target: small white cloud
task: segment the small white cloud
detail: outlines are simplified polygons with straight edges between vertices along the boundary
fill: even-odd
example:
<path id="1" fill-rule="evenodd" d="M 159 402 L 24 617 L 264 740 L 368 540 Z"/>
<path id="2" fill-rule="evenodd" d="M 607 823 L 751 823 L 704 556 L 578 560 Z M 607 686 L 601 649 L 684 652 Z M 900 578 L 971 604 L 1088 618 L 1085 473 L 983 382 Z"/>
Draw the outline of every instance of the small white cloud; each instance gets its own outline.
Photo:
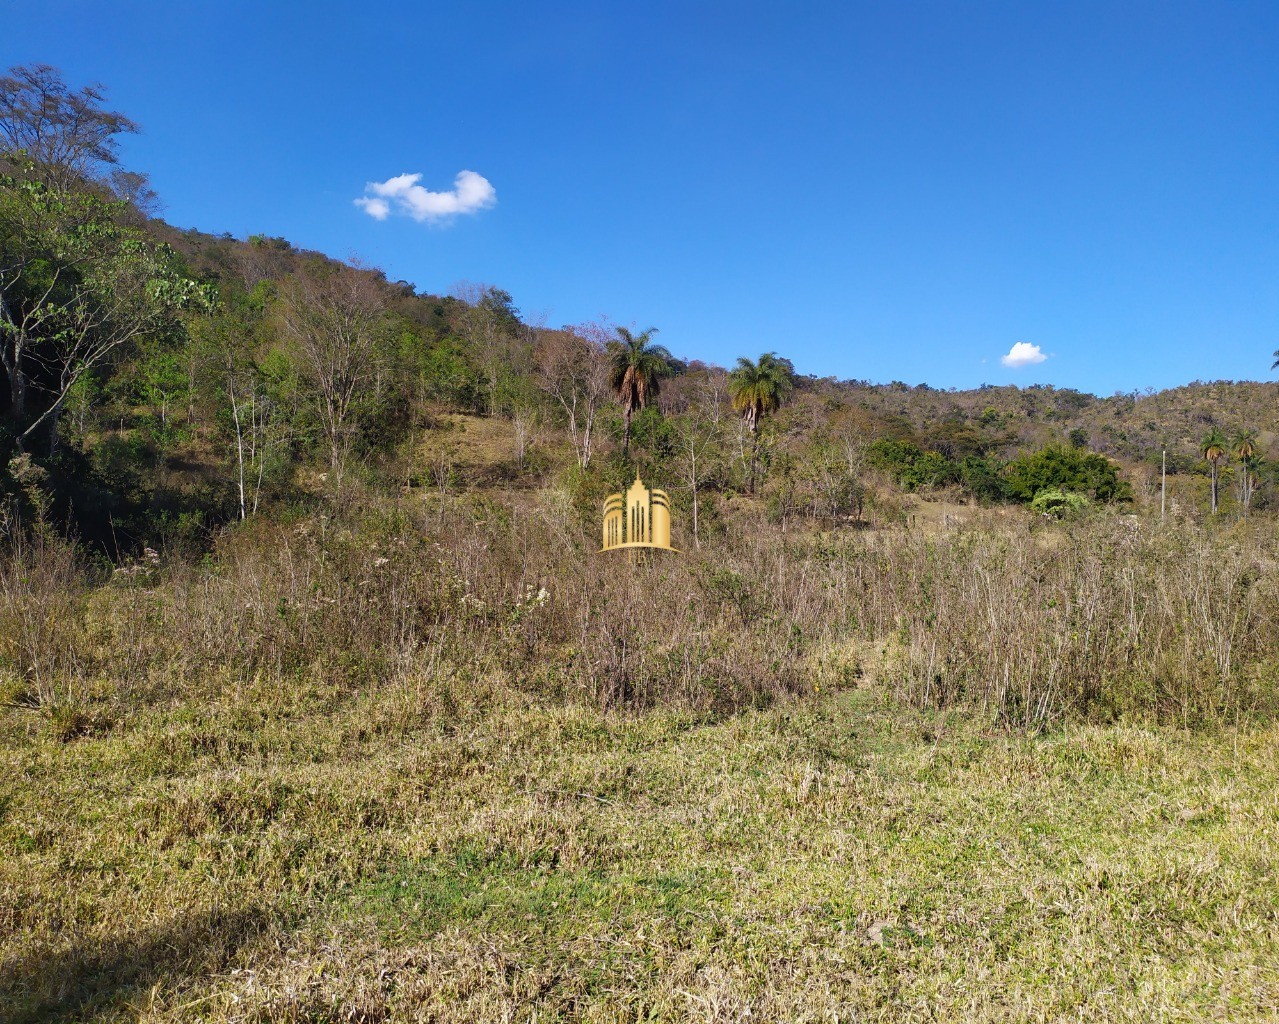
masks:
<path id="1" fill-rule="evenodd" d="M 1001 357 L 1000 361 L 1004 366 L 1012 368 L 1019 368 L 1040 363 L 1046 360 L 1047 356 L 1042 352 L 1039 346 L 1025 342 L 1016 342 L 1011 348 L 1009 352 Z"/>
<path id="2" fill-rule="evenodd" d="M 390 212 L 390 207 L 385 199 L 374 197 L 364 197 L 354 200 L 355 204 L 375 219 L 380 221 L 386 219 Z"/>
<path id="3" fill-rule="evenodd" d="M 364 196 L 353 201 L 356 205 L 377 220 L 385 220 L 392 212 L 411 217 L 417 221 L 436 223 L 446 221 L 457 215 L 473 213 L 496 204 L 496 191 L 487 179 L 473 171 L 463 170 L 456 176 L 453 189 L 445 192 L 430 191 L 419 184 L 422 174 L 402 174 L 391 178 L 384 182 L 370 182 L 366 184 Z"/>

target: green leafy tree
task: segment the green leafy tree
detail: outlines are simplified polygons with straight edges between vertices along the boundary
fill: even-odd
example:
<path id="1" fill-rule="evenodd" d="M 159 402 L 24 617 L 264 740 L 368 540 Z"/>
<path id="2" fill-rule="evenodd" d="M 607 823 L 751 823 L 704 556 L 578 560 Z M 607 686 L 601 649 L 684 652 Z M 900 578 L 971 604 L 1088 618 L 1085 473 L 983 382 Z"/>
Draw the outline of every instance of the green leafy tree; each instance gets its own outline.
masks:
<path id="1" fill-rule="evenodd" d="M 1218 510 L 1218 471 L 1220 463 L 1227 453 L 1229 442 L 1225 435 L 1219 428 L 1212 427 L 1201 441 L 1200 448 L 1201 456 L 1209 463 L 1211 482 L 1211 513 L 1216 514 Z"/>
<path id="2" fill-rule="evenodd" d="M 219 447 L 228 461 L 235 485 L 240 520 L 257 513 L 264 492 L 274 477 L 283 476 L 291 453 L 294 417 L 309 415 L 311 406 L 298 392 L 296 367 L 281 349 L 267 349 L 262 312 L 249 304 L 222 304 L 209 316 L 194 319 L 189 328 L 190 348 L 203 404 L 214 411 Z"/>
<path id="3" fill-rule="evenodd" d="M 1256 450 L 1257 430 L 1245 428 L 1233 432 L 1229 440 L 1230 447 L 1232 455 L 1238 460 L 1243 460 L 1253 455 Z"/>
<path id="4" fill-rule="evenodd" d="M 778 356 L 774 353 L 763 353 L 755 363 L 745 357 L 739 357 L 736 367 L 729 374 L 729 393 L 733 408 L 740 413 L 752 438 L 752 450 L 750 476 L 750 493 L 755 492 L 759 444 L 758 429 L 762 418 L 778 410 L 794 388 L 794 367 L 790 360 Z"/>
<path id="5" fill-rule="evenodd" d="M 448 317 L 455 331 L 466 343 L 471 361 L 480 370 L 486 393 L 486 410 L 490 416 L 504 410 L 510 412 L 511 380 L 527 369 L 527 346 L 520 342 L 525 333 L 512 297 L 507 291 L 488 285 L 462 282 L 454 286 L 454 294 L 446 300 Z"/>
<path id="6" fill-rule="evenodd" d="M 189 408 L 192 379 L 185 353 L 177 348 L 155 346 L 146 351 L 135 361 L 134 376 L 134 389 L 137 399 L 154 410 L 157 420 L 157 433 L 165 438 L 169 435 L 174 409 L 178 407 Z"/>
<path id="7" fill-rule="evenodd" d="M 1007 464 L 1003 470 L 1006 493 L 1015 500 L 1030 504 L 1041 491 L 1053 489 L 1090 496 L 1101 502 L 1131 501 L 1131 486 L 1118 478 L 1116 466 L 1102 455 L 1063 445 L 1050 445 L 1038 451 L 1025 455 Z"/>
<path id="8" fill-rule="evenodd" d="M 8 379 L 9 416 L 19 445 L 25 445 L 42 429 L 52 450 L 57 444 L 59 419 L 69 397 L 84 377 L 108 366 L 138 340 L 176 330 L 181 309 L 210 305 L 212 290 L 184 277 L 176 253 L 123 221 L 128 204 L 85 190 L 65 190 L 28 177 L 0 174 L 0 364 Z"/>
<path id="9" fill-rule="evenodd" d="M 661 380 L 672 374 L 674 360 L 667 349 L 651 341 L 658 329 L 651 327 L 637 335 L 623 327 L 616 327 L 617 339 L 610 341 L 608 347 L 610 384 L 617 395 L 623 411 L 624 425 L 623 458 L 629 457 L 632 417 L 636 411 L 644 409 L 650 400 L 659 394 Z"/>
<path id="10" fill-rule="evenodd" d="M 980 456 L 971 455 L 964 459 L 960 469 L 960 479 L 965 489 L 980 501 L 989 502 L 996 502 L 1004 500 L 1006 496 L 1006 485 L 996 466 L 988 459 Z"/>
<path id="11" fill-rule="evenodd" d="M 923 488 L 935 488 L 959 481 L 961 477 L 961 466 L 935 451 L 926 451 L 914 442 L 882 438 L 868 445 L 866 452 L 868 464 L 889 474 L 897 485 L 905 490 L 914 491 Z"/>

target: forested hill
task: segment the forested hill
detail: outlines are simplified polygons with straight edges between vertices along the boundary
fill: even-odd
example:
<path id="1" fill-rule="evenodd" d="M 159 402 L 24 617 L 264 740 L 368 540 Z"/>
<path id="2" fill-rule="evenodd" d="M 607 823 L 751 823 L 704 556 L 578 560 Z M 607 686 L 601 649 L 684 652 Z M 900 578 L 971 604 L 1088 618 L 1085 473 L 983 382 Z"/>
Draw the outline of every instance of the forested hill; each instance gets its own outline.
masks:
<path id="1" fill-rule="evenodd" d="M 1075 438 L 1094 450 L 1125 460 L 1151 459 L 1167 448 L 1172 466 L 1194 471 L 1203 434 L 1214 425 L 1226 430 L 1246 425 L 1260 430 L 1260 445 L 1268 449 L 1279 432 L 1279 381 L 1197 381 L 1162 391 L 1148 389 L 1103 396 L 1045 385 L 988 385 L 969 390 L 941 389 L 925 383 L 850 381 L 829 377 L 798 378 L 801 390 L 866 410 L 868 434 L 919 439 L 946 452 L 972 448 L 956 425 L 969 425 L 986 444 L 1004 439 L 1018 446 Z M 151 223 L 156 235 L 183 254 L 198 277 L 236 288 L 251 287 L 263 280 L 283 281 L 305 259 L 329 259 L 321 254 L 296 250 L 284 239 L 256 236 L 247 240 L 174 228 L 157 219 Z M 438 332 L 449 332 L 448 307 L 455 299 L 416 291 L 411 282 L 397 281 L 387 287 L 399 313 Z M 700 353 L 688 352 L 681 354 L 696 361 Z"/>
<path id="2" fill-rule="evenodd" d="M 121 171 L 113 141 L 134 124 L 102 106 L 100 92 L 70 90 L 52 68 L 14 69 L 0 90 L 0 533 L 33 523 L 64 524 L 110 553 L 162 542 L 202 546 L 218 524 L 365 488 L 563 485 L 585 508 L 635 470 L 660 466 L 677 504 L 697 508 L 702 497 L 747 495 L 783 525 L 798 516 L 833 524 L 861 520 L 868 506 L 893 510 L 904 492 L 985 503 L 1032 502 L 1043 492 L 1108 503 L 1138 497 L 1165 450 L 1170 472 L 1190 478 L 1200 505 L 1200 478 L 1220 478 L 1216 504 L 1261 507 L 1273 500 L 1275 470 L 1263 457 L 1279 433 L 1279 389 L 1273 383 L 1197 383 L 1164 392 L 1100 397 L 1047 387 L 990 387 L 967 391 L 794 376 L 785 352 L 745 357 L 730 370 L 705 364 L 696 350 L 667 353 L 656 333 L 600 322 L 561 327 L 526 323 L 511 294 L 492 284 L 454 284 L 447 295 L 421 294 L 410 284 L 260 235 L 241 240 L 175 228 L 148 214 L 153 198 L 142 174 Z M 482 472 L 462 473 L 451 455 L 460 417 L 489 424 Z"/>
<path id="3" fill-rule="evenodd" d="M 855 430 L 866 444 L 882 439 L 912 443 L 952 460 L 993 453 L 1006 457 L 1055 443 L 1073 444 L 1128 464 L 1158 464 L 1165 452 L 1170 473 L 1203 473 L 1202 440 L 1215 426 L 1226 435 L 1255 429 L 1258 451 L 1270 451 L 1279 435 L 1279 381 L 1198 381 L 1163 391 L 1147 390 L 1103 396 L 1045 385 L 988 385 L 964 391 L 896 381 L 885 383 L 799 375 L 793 405 L 778 412 L 777 433 L 801 444 L 817 434 Z M 385 282 L 386 302 L 430 345 L 440 345 L 461 360 L 434 389 L 452 411 L 484 414 L 490 410 L 486 395 L 501 383 L 484 375 L 482 341 L 474 331 L 492 309 L 500 311 L 516 353 L 510 364 L 538 376 L 538 342 L 561 332 L 523 324 L 509 294 L 494 286 L 462 283 L 449 295 L 419 294 L 410 282 Z M 194 274 L 230 293 L 283 282 L 309 259 L 338 266 L 322 254 L 299 251 L 283 239 L 257 236 L 244 240 L 173 228 L 154 220 L 153 231 L 185 256 Z M 656 407 L 667 416 L 687 411 L 690 387 L 675 382 L 656 398 Z M 700 352 L 679 352 L 692 380 L 728 371 L 699 361 Z M 578 326 L 577 331 L 605 344 L 612 336 L 607 323 Z M 526 381 L 526 392 L 535 392 L 544 381 Z M 507 391 L 520 391 L 520 385 L 508 381 Z"/>
<path id="4" fill-rule="evenodd" d="M 1197 381 L 1162 391 L 1151 389 L 1103 396 L 1045 385 L 991 385 L 965 390 L 935 388 L 926 383 L 851 381 L 828 377 L 799 377 L 799 392 L 820 396 L 825 413 L 851 406 L 861 411 L 850 416 L 864 424 L 868 441 L 880 437 L 911 440 L 950 455 L 1000 448 L 1018 450 L 1026 446 L 1075 441 L 1095 451 L 1126 461 L 1155 460 L 1166 450 L 1171 471 L 1196 472 L 1201 466 L 1200 441 L 1214 425 L 1226 432 L 1244 427 L 1259 430 L 1258 446 L 1268 450 L 1279 435 L 1279 381 Z M 151 223 L 155 234 L 183 254 L 196 276 L 232 289 L 252 288 L 262 281 L 281 282 L 306 259 L 329 260 L 322 254 L 297 250 L 284 239 L 258 236 L 245 240 L 174 228 L 157 219 Z M 450 310 L 458 309 L 458 297 L 419 293 L 411 283 L 402 280 L 387 284 L 387 298 L 399 314 L 441 337 L 451 332 Z M 483 292 L 487 286 L 462 284 L 457 291 Z M 697 365 L 698 352 L 679 353 Z M 540 331 L 524 327 L 530 342 Z M 505 304 L 511 297 L 495 288 Z"/>

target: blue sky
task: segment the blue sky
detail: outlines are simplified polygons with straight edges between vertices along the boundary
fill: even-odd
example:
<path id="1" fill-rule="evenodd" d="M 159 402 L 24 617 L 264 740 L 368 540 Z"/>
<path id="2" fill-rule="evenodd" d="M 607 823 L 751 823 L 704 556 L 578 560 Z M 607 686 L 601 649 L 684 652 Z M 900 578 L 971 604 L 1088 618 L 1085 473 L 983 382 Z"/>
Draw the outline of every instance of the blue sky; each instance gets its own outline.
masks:
<path id="1" fill-rule="evenodd" d="M 208 231 L 275 235 L 341 257 L 355 255 L 431 292 L 468 280 L 506 287 L 527 317 L 553 326 L 606 316 L 623 325 L 656 326 L 675 353 L 722 363 L 776 349 L 806 373 L 964 388 L 987 383 L 1048 383 L 1106 394 L 1206 379 L 1266 379 L 1279 335 L 1279 8 L 1271 3 L 986 2 L 535 4 L 487 3 L 0 2 L 0 64 L 53 63 L 75 85 L 97 80 L 145 132 L 125 144 L 125 163 L 150 173 L 172 223 Z M 416 173 L 416 188 L 447 194 L 464 169 L 487 180 L 496 200 L 467 212 L 419 220 L 395 212 L 397 193 L 427 211 L 463 207 L 488 195 L 477 182 L 461 201 L 386 186 L 388 215 L 380 221 L 356 204 L 368 184 Z M 1019 342 L 1048 358 L 1013 370 L 999 362 Z"/>

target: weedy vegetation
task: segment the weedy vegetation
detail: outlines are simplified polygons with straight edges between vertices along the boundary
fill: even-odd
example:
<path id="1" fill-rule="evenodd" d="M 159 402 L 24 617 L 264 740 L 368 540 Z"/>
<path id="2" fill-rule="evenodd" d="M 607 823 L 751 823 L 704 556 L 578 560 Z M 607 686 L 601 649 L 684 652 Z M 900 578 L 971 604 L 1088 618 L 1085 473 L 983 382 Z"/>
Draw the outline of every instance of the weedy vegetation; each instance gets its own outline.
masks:
<path id="1" fill-rule="evenodd" d="M 1115 518 L 925 535 L 910 531 L 794 536 L 743 529 L 686 556 L 630 564 L 593 555 L 593 525 L 552 489 L 530 501 L 410 498 L 365 512 L 253 521 L 224 533 L 210 558 L 105 571 L 52 537 L 16 547 L 0 569 L 6 711 L 0 712 L 0 998 L 8 1020 L 303 1021 L 459 1020 L 1266 1019 L 1279 1003 L 1279 805 L 1276 789 L 1274 540 L 1254 525 L 1222 533 Z"/>

